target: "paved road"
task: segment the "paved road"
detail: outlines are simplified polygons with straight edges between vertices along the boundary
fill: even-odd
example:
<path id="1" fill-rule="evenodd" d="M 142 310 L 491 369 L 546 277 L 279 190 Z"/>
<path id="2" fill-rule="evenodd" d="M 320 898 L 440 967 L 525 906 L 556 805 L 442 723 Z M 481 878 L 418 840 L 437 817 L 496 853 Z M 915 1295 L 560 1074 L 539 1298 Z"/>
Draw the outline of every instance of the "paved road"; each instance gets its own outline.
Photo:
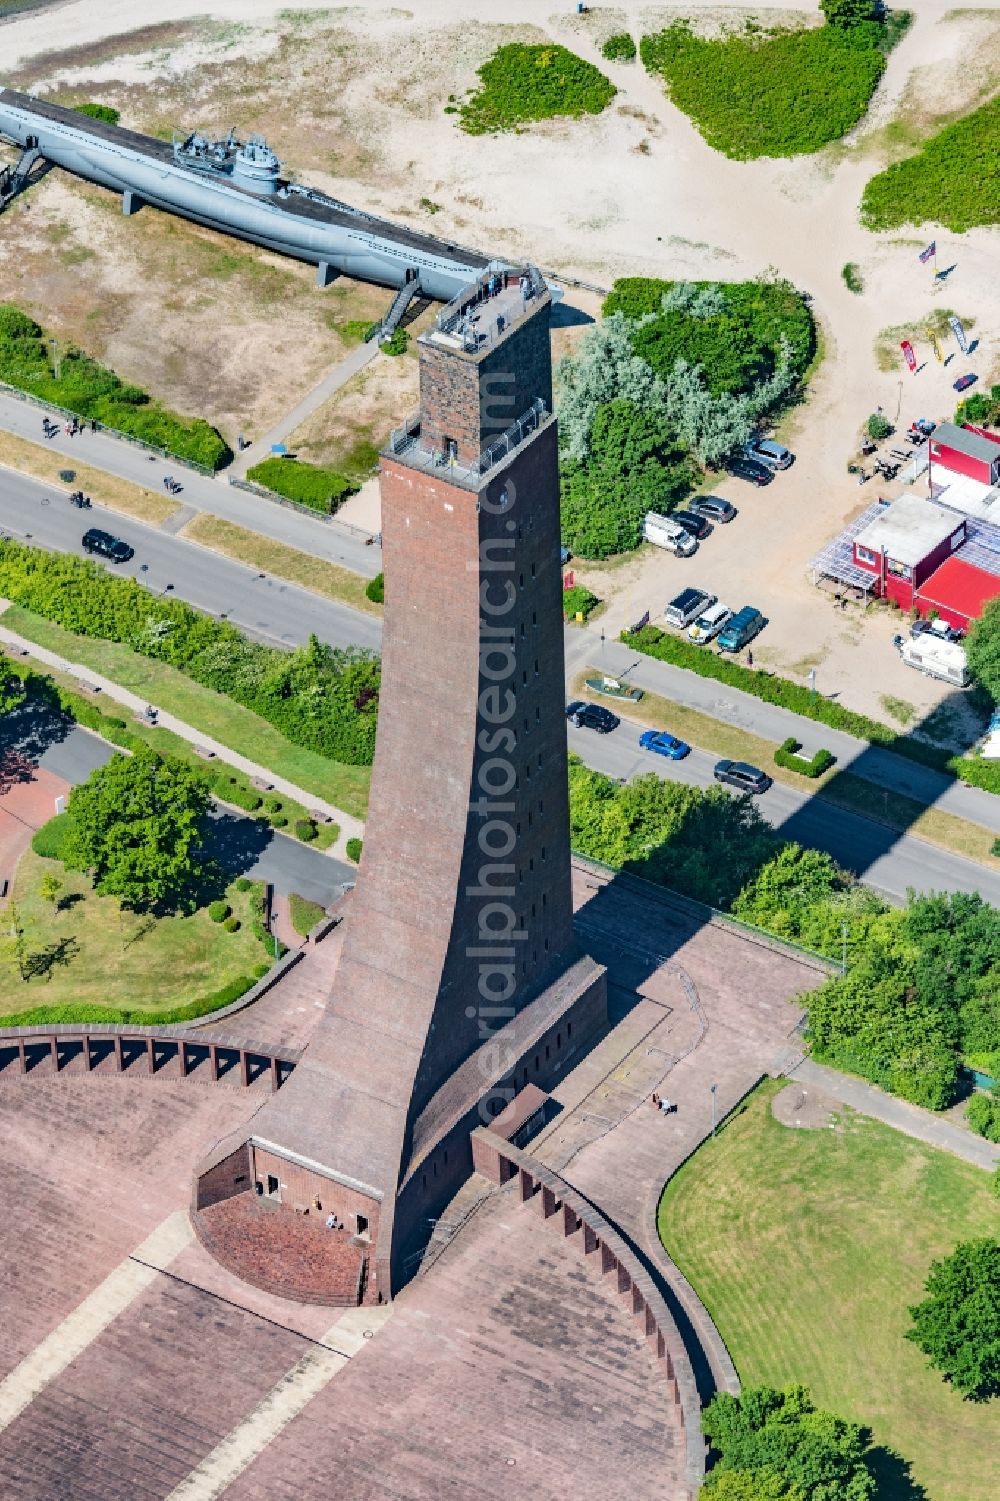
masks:
<path id="1" fill-rule="evenodd" d="M 195 510 L 207 512 L 372 578 L 382 567 L 379 547 L 366 546 L 362 537 L 335 523 L 328 523 L 230 486 L 224 475 L 212 479 L 168 460 L 151 460 L 144 451 L 106 433 L 84 433 L 69 439 L 61 430 L 47 445 L 72 461 L 88 464 L 147 488 L 160 489 L 165 474 L 172 473 L 183 483 L 182 502 Z M 43 445 L 41 409 L 0 391 L 0 428 Z"/>
<path id="2" fill-rule="evenodd" d="M 904 901 L 909 886 L 920 892 L 947 890 L 975 891 L 1000 908 L 1000 873 L 929 844 L 911 835 L 900 835 L 871 820 L 844 811 L 814 794 L 776 783 L 757 801 L 762 813 L 786 838 L 824 850 L 895 902 Z M 626 781 L 652 771 L 667 779 L 701 787 L 713 785 L 714 754 L 696 750 L 679 763 L 642 751 L 637 742 L 642 727 L 625 719 L 619 728 L 606 737 L 590 730 L 569 727 L 569 745 L 589 766 Z"/>
<path id="3" fill-rule="evenodd" d="M 568 677 L 590 665 L 598 665 L 638 686 L 779 744 L 791 735 L 799 739 L 808 755 L 822 746 L 836 754 L 839 766 L 874 784 L 977 823 L 1000 834 L 1000 798 L 881 748 L 763 701 L 750 694 L 636 652 L 616 640 L 601 642 L 597 630 L 572 628 L 566 632 Z"/>
<path id="4" fill-rule="evenodd" d="M 17 539 L 82 556 L 81 537 L 89 526 L 97 525 L 128 541 L 137 551 L 133 561 L 123 566 L 107 565 L 110 571 L 132 574 L 157 594 L 171 585 L 178 596 L 213 614 L 223 614 L 249 632 L 289 647 L 303 643 L 312 632 L 336 647 L 356 645 L 379 649 L 381 637 L 381 620 L 277 579 L 180 538 L 95 505 L 89 512 L 75 509 L 63 495 L 34 480 L 0 468 L 0 528 Z"/>
<path id="5" fill-rule="evenodd" d="M 290 837 L 262 828 L 258 822 L 230 809 L 220 810 L 217 826 L 219 858 L 235 873 L 270 882 L 280 894 L 295 893 L 326 906 L 340 893 L 343 883 L 355 881 L 356 868 L 345 864 Z M 39 765 L 73 785 L 83 782 L 94 769 L 107 763 L 115 752 L 111 745 L 80 727 L 72 727 L 64 739 L 50 745 L 39 758 Z"/>

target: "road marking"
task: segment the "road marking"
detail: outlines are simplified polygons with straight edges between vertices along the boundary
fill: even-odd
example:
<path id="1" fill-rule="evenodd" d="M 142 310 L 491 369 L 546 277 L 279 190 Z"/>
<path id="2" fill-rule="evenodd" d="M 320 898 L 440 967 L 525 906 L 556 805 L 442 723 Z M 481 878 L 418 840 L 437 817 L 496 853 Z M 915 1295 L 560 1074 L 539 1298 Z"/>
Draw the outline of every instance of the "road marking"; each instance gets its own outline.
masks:
<path id="1" fill-rule="evenodd" d="M 296 1364 L 289 1369 L 252 1412 L 243 1419 L 168 1496 L 165 1501 L 215 1501 L 332 1379 L 342 1370 L 391 1314 L 391 1306 L 349 1309 Z"/>
<path id="2" fill-rule="evenodd" d="M 194 1238 L 187 1211 L 175 1211 L 133 1253 L 122 1262 L 47 1336 L 38 1344 L 0 1384 L 0 1432 L 7 1428 L 32 1401 L 53 1381 L 156 1279 L 158 1272 L 172 1261 Z"/>

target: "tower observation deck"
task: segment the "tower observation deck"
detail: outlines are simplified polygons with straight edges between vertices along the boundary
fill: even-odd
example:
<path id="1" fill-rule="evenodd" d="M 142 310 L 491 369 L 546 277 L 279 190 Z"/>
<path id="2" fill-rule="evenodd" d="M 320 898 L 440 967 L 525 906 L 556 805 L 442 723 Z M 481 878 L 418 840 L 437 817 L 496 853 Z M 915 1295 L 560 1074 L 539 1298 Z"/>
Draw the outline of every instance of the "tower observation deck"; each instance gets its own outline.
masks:
<path id="1" fill-rule="evenodd" d="M 364 850 L 334 987 L 316 1036 L 290 1080 L 257 1116 L 250 1146 L 253 1173 L 289 1174 L 358 1225 L 374 1244 L 378 1290 L 389 1298 L 412 1273 L 438 1213 L 472 1169 L 468 1130 L 496 1115 L 527 1082 L 548 1089 L 606 1022 L 605 971 L 578 948 L 571 896 L 556 421 L 553 417 L 548 289 L 537 270 L 493 265 L 467 286 L 419 339 L 420 410 L 390 438 L 381 460 L 382 532 L 386 595 L 380 716 Z M 213 1156 L 214 1179 L 230 1143 Z"/>

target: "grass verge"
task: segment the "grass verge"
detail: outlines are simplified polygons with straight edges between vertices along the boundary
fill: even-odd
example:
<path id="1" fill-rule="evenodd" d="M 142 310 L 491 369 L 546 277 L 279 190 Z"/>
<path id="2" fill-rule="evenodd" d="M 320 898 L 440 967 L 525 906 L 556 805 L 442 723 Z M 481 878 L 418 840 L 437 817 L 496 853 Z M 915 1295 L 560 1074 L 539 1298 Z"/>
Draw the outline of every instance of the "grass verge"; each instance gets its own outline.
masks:
<path id="1" fill-rule="evenodd" d="M 370 768 L 336 763 L 304 747 L 295 746 L 266 721 L 234 701 L 199 684 L 177 669 L 139 654 L 120 644 L 76 635 L 20 607 L 11 606 L 2 618 L 5 625 L 17 634 L 136 693 L 196 729 L 306 791 L 362 819 L 367 809 Z"/>
<path id="2" fill-rule="evenodd" d="M 732 759 L 749 761 L 767 771 L 775 780 L 803 792 L 810 792 L 841 808 L 867 817 L 899 833 L 910 834 L 961 856 L 992 865 L 996 858 L 991 851 L 995 835 L 984 827 L 880 787 L 836 766 L 814 781 L 775 762 L 776 743 L 650 692 L 645 692 L 641 702 L 627 705 L 627 718 L 652 728 L 665 729 L 698 748 Z M 573 696 L 593 696 L 585 685 L 585 677 L 601 673 L 593 665 L 577 675 L 572 686 Z"/>
<path id="3" fill-rule="evenodd" d="M 962 1402 L 903 1336 L 909 1325 L 908 1306 L 919 1300 L 930 1261 L 951 1250 L 957 1240 L 996 1232 L 996 1206 L 986 1172 L 861 1116 L 845 1111 L 832 1129 L 795 1130 L 774 1121 L 769 1104 L 784 1082 L 765 1082 L 713 1140 L 706 1142 L 666 1185 L 657 1216 L 662 1241 L 709 1309 L 745 1383 L 807 1384 L 817 1404 L 872 1427 L 876 1441 L 912 1460 L 915 1477 L 937 1501 L 967 1501 L 995 1490 L 995 1414 L 990 1405 Z"/>
<path id="4" fill-rule="evenodd" d="M 366 596 L 367 579 L 351 571 L 305 553 L 298 549 L 272 540 L 218 517 L 202 514 L 186 525 L 180 534 L 184 538 L 260 569 L 265 572 L 370 614 L 381 615 L 383 610 Z"/>
<path id="5" fill-rule="evenodd" d="M 303 937 L 307 936 L 312 929 L 326 914 L 326 909 L 318 903 L 309 900 L 296 893 L 291 893 L 289 899 L 289 913 L 291 922 L 297 934 Z"/>
<path id="6" fill-rule="evenodd" d="M 68 456 L 6 432 L 0 432 L 0 464 L 57 487 L 59 492 L 57 503 L 63 503 L 71 488 L 81 488 L 96 501 L 110 509 L 158 527 L 179 509 L 179 503 L 83 463 L 78 462 L 75 455 Z M 61 469 L 73 469 L 77 475 L 71 487 L 58 478 Z"/>
<path id="7" fill-rule="evenodd" d="M 15 955 L 6 950 L 0 958 L 0 1024 L 10 1025 L 9 1015 L 32 1010 L 44 1001 L 44 1010 L 99 1007 L 115 1015 L 125 1010 L 138 1017 L 147 1010 L 158 1013 L 190 1004 L 193 996 L 214 995 L 243 978 L 268 959 L 253 929 L 252 899 L 260 886 L 241 892 L 231 883 L 224 896 L 241 925 L 234 933 L 211 921 L 204 908 L 190 916 L 147 917 L 121 908 L 116 898 L 97 896 L 85 875 L 67 871 L 60 861 L 42 858 L 29 848 L 19 860 L 13 894 L 28 956 L 46 956 L 47 970 L 37 978 L 22 982 Z M 41 890 L 42 878 L 51 873 L 63 883 L 55 902 L 46 899 Z"/>

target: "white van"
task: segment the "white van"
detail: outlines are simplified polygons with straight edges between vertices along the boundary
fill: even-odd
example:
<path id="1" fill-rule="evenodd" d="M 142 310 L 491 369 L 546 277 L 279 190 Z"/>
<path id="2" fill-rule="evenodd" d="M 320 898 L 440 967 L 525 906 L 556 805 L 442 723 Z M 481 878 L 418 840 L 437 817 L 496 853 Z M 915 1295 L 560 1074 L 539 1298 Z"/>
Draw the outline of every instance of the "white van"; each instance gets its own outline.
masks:
<path id="1" fill-rule="evenodd" d="M 936 638 L 927 633 L 911 639 L 901 639 L 899 650 L 904 664 L 959 687 L 969 686 L 970 678 L 965 652 L 961 645 Z"/>
<path id="2" fill-rule="evenodd" d="M 652 512 L 645 515 L 643 526 L 643 536 L 645 541 L 671 552 L 678 556 L 687 557 L 693 555 L 698 546 L 697 539 L 676 522 L 671 521 L 669 517 Z"/>

